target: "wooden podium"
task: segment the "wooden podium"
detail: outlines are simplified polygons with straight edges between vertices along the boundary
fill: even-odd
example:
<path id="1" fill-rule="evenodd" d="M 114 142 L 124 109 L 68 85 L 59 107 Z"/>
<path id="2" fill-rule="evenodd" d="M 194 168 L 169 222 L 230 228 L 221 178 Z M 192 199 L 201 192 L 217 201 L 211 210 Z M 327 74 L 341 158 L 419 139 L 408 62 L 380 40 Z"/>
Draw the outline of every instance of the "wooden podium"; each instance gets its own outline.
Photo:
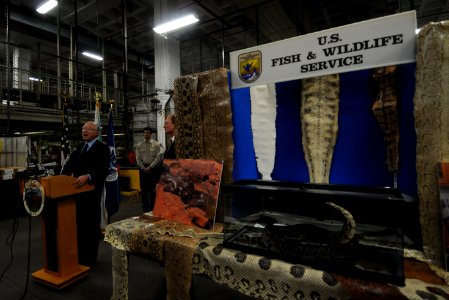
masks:
<path id="1" fill-rule="evenodd" d="M 76 221 L 76 206 L 75 195 L 93 190 L 94 186 L 86 185 L 79 189 L 75 189 L 73 185 L 75 178 L 63 175 L 57 175 L 59 176 L 43 177 L 39 179 L 40 183 L 44 187 L 46 199 L 43 211 L 42 235 L 45 264 L 44 268 L 32 273 L 32 277 L 37 281 L 55 288 L 61 289 L 74 282 L 86 276 L 90 268 L 78 264 L 77 230 Z"/>

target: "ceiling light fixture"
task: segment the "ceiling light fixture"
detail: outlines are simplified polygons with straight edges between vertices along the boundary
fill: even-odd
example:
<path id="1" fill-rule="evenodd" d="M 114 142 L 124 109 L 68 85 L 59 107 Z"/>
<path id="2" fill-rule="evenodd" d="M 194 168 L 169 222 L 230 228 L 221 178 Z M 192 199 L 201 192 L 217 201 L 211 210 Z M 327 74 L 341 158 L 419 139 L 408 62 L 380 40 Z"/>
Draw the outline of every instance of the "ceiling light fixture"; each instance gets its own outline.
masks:
<path id="1" fill-rule="evenodd" d="M 19 132 L 14 132 L 15 135 L 47 135 L 54 134 L 54 132 L 52 131 L 48 131 L 45 130 L 41 131 L 31 131 L 25 132 L 27 131 L 22 132 L 18 131 Z"/>
<path id="2" fill-rule="evenodd" d="M 92 52 L 85 51 L 83 52 L 82 53 L 82 54 L 96 60 L 100 60 L 99 61 L 103 60 L 103 57 L 100 56 L 96 54 L 90 53 Z"/>
<path id="3" fill-rule="evenodd" d="M 44 14 L 51 10 L 52 9 L 57 6 L 58 2 L 55 0 L 48 0 L 48 1 L 44 3 L 35 10 L 41 14 Z"/>
<path id="4" fill-rule="evenodd" d="M 192 14 L 160 25 L 153 28 L 154 31 L 159 34 L 167 33 L 168 32 L 173 31 L 182 27 L 190 25 L 199 21 L 199 19 L 194 16 Z"/>
<path id="5" fill-rule="evenodd" d="M 40 79 L 33 77 L 29 77 L 29 80 L 34 81 L 42 81 L 42 79 Z"/>

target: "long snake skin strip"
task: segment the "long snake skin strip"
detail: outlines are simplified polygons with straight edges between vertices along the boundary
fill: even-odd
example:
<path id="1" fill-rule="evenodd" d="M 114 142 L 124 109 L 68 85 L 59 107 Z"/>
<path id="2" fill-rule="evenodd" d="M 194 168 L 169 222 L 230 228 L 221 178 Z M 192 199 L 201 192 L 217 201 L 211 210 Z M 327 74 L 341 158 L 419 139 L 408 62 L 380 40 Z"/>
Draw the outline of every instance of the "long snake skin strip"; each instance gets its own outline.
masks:
<path id="1" fill-rule="evenodd" d="M 417 138 L 416 159 L 418 193 L 420 204 L 420 217 L 423 240 L 423 249 L 426 256 L 438 265 L 443 266 L 443 252 L 442 225 L 440 219 L 441 209 L 439 195 L 439 186 L 437 168 L 437 163 L 442 160 L 442 149 L 449 146 L 442 143 L 448 143 L 442 139 L 442 119 L 448 116 L 442 116 L 442 109 L 449 100 L 447 88 L 448 83 L 447 76 L 442 76 L 443 71 L 449 63 L 447 45 L 449 37 L 449 21 L 437 23 L 429 23 L 422 28 L 418 37 L 418 45 L 416 79 L 416 88 L 414 100 L 414 113 Z"/>
<path id="2" fill-rule="evenodd" d="M 200 159 L 203 154 L 203 134 L 201 118 L 201 112 L 197 96 L 197 92 L 198 80 L 197 76 L 188 75 L 177 78 L 174 83 L 174 93 L 173 97 L 175 105 L 176 119 L 176 127 L 177 131 L 176 140 L 176 154 L 177 158 L 194 159 Z"/>
<path id="3" fill-rule="evenodd" d="M 276 139 L 276 131 L 275 127 L 276 113 L 276 96 L 275 83 L 270 83 L 272 84 L 261 85 L 250 88 L 251 104 L 251 123 L 253 135 L 253 139 L 254 147 L 258 170 L 262 175 L 262 179 L 271 179 L 271 174 L 273 170 L 274 166 Z"/>
<path id="4" fill-rule="evenodd" d="M 303 83 L 301 111 L 302 142 L 309 173 L 310 182 L 315 183 L 329 183 L 329 177 L 333 154 L 333 151 L 336 141 L 338 130 L 339 92 L 339 78 L 338 74 L 329 75 L 305 79 L 301 82 Z"/>
<path id="5" fill-rule="evenodd" d="M 384 140 L 386 144 L 387 152 L 387 157 L 386 162 L 390 172 L 397 172 L 399 163 L 399 153 L 398 149 L 399 139 L 398 114 L 397 109 L 397 95 L 395 70 L 395 66 L 376 68 L 373 78 L 376 83 L 376 99 L 373 105 L 372 110 L 384 134 Z"/>
<path id="6" fill-rule="evenodd" d="M 198 74 L 198 99 L 201 111 L 201 115 L 203 132 L 203 139 L 204 151 L 202 159 L 212 159 L 219 162 L 224 161 L 222 178 L 224 183 L 228 183 L 232 181 L 233 160 L 233 153 L 234 147 L 232 135 L 233 130 L 232 119 L 232 115 L 229 89 L 227 77 L 227 72 L 225 68 L 222 68 L 205 72 Z"/>
<path id="7" fill-rule="evenodd" d="M 446 32 L 444 36 L 443 45 L 442 45 L 444 49 L 442 54 L 443 56 L 443 63 L 441 64 L 441 68 L 442 94 L 444 98 L 444 101 L 442 101 L 442 116 L 444 116 L 442 119 L 442 160 L 448 162 L 449 162 L 449 100 L 449 46 L 449 34 L 446 26 Z"/>

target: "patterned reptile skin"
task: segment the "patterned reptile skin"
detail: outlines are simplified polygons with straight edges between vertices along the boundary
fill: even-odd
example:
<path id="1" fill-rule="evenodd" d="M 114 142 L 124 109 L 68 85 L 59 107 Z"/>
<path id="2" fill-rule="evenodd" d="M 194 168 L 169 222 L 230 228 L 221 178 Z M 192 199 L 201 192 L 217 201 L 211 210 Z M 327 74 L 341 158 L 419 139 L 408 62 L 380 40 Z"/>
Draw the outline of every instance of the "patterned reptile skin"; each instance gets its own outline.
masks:
<path id="1" fill-rule="evenodd" d="M 232 182 L 233 156 L 233 151 L 234 147 L 232 137 L 233 126 L 232 123 L 232 115 L 229 90 L 226 69 L 222 68 L 214 70 L 180 77 L 175 80 L 174 87 L 174 97 L 175 105 L 177 134 L 176 139 L 176 154 L 178 158 L 201 159 L 212 159 L 220 162 L 224 162 L 223 173 L 223 182 Z"/>
<path id="2" fill-rule="evenodd" d="M 420 204 L 420 218 L 422 230 L 424 252 L 428 258 L 438 265 L 442 266 L 444 261 L 443 254 L 442 226 L 440 217 L 441 209 L 439 195 L 439 187 L 437 167 L 437 163 L 444 159 L 443 154 L 449 145 L 443 136 L 443 132 L 448 132 L 447 115 L 443 116 L 442 111 L 448 105 L 449 99 L 448 87 L 449 83 L 448 69 L 449 59 L 449 21 L 437 23 L 429 23 L 422 28 L 418 37 L 418 45 L 416 79 L 416 88 L 414 100 L 414 111 L 417 139 L 416 160 L 418 193 Z"/>
<path id="3" fill-rule="evenodd" d="M 303 84 L 301 110 L 302 142 L 309 173 L 310 182 L 315 183 L 329 183 L 329 177 L 333 154 L 334 147 L 336 142 L 338 129 L 339 95 L 339 75 L 335 74 L 305 79 L 302 82 Z"/>
<path id="4" fill-rule="evenodd" d="M 387 152 L 387 157 L 386 162 L 390 172 L 397 172 L 399 163 L 399 153 L 398 149 L 399 139 L 398 114 L 397 109 L 397 92 L 396 83 L 395 66 L 390 66 L 388 67 L 377 68 L 374 73 L 373 78 L 376 83 L 376 99 L 373 105 L 372 110 L 384 134 L 384 140 L 386 144 Z"/>

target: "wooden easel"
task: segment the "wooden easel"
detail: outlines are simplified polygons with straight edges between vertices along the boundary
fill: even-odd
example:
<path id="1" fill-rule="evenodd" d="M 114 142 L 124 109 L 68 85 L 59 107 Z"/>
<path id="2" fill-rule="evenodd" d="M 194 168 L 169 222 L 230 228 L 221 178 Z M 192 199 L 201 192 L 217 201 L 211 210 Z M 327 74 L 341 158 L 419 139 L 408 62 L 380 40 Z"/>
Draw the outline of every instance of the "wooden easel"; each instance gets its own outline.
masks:
<path id="1" fill-rule="evenodd" d="M 94 186 L 86 185 L 79 189 L 75 189 L 73 185 L 75 178 L 63 175 L 44 177 L 40 178 L 39 180 L 45 191 L 46 199 L 46 205 L 44 208 L 42 232 L 43 248 L 45 263 L 44 268 L 32 273 L 32 277 L 37 281 L 51 287 L 61 289 L 74 282 L 86 276 L 90 268 L 78 264 L 77 234 L 76 219 L 76 206 L 75 195 L 93 190 Z"/>

